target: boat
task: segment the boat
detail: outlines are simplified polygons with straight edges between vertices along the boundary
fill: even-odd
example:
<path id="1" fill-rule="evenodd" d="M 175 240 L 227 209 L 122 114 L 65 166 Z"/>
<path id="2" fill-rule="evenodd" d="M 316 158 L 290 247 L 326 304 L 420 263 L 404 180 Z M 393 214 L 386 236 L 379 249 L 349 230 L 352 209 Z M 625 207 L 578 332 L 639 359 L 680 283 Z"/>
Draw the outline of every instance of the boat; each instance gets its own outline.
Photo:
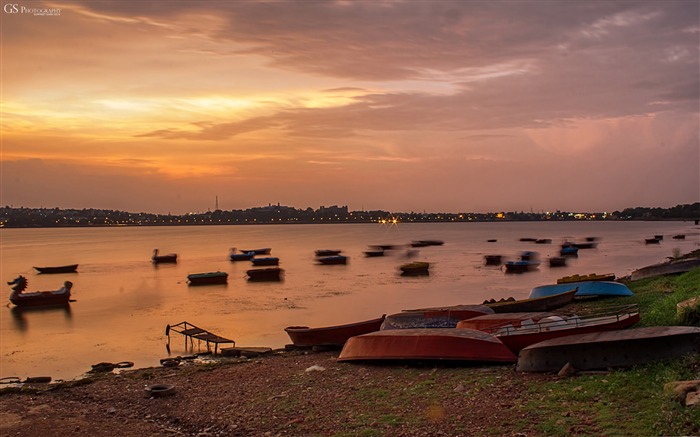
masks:
<path id="1" fill-rule="evenodd" d="M 500 265 L 502 261 L 502 256 L 500 255 L 485 255 L 484 257 L 485 261 L 485 265 Z"/>
<path id="2" fill-rule="evenodd" d="M 256 255 L 261 255 L 270 254 L 271 252 L 271 248 L 257 248 L 259 249 L 255 249 L 241 250 L 242 253 L 244 253 L 252 252 Z"/>
<path id="3" fill-rule="evenodd" d="M 350 338 L 355 336 L 377 331 L 379 330 L 386 316 L 382 315 L 381 317 L 369 320 L 347 324 L 315 328 L 311 328 L 307 326 L 289 326 L 284 329 L 291 339 L 294 346 L 301 347 L 326 346 L 342 346 Z"/>
<path id="4" fill-rule="evenodd" d="M 580 299 L 598 297 L 611 297 L 632 296 L 635 294 L 625 285 L 617 282 L 607 281 L 585 281 L 575 283 L 578 290 L 574 295 L 574 299 Z M 533 298 L 547 296 L 554 294 L 558 294 L 571 288 L 571 284 L 563 284 L 544 285 L 532 288 L 529 298 Z"/>
<path id="5" fill-rule="evenodd" d="M 646 238 L 645 240 L 645 244 L 659 244 L 661 240 L 655 237 L 651 238 Z"/>
<path id="6" fill-rule="evenodd" d="M 592 274 L 582 275 L 575 274 L 573 275 L 567 276 L 557 279 L 557 284 L 572 283 L 588 281 L 614 281 L 616 277 L 614 273 L 601 274 L 591 273 Z"/>
<path id="7" fill-rule="evenodd" d="M 505 273 L 521 273 L 536 270 L 538 269 L 540 263 L 536 261 L 520 260 L 516 261 L 507 261 L 505 264 Z"/>
<path id="8" fill-rule="evenodd" d="M 577 256 L 578 254 L 578 248 L 574 246 L 562 246 L 560 250 L 560 255 L 563 256 Z"/>
<path id="9" fill-rule="evenodd" d="M 248 281 L 279 281 L 284 270 L 278 267 L 267 267 L 269 268 L 253 269 L 247 270 Z"/>
<path id="10" fill-rule="evenodd" d="M 588 370 L 629 367 L 661 360 L 673 359 L 686 355 L 700 353 L 700 327 L 676 326 L 658 326 L 654 327 L 633 328 L 566 336 L 536 343 L 521 350 L 517 364 L 516 370 L 526 372 L 558 372 L 567 362 L 577 370 Z"/>
<path id="11" fill-rule="evenodd" d="M 678 234 L 671 237 L 674 239 L 685 239 L 685 235 L 683 234 Z"/>
<path id="12" fill-rule="evenodd" d="M 565 267 L 567 264 L 567 258 L 563 256 L 559 256 L 557 257 L 550 257 L 548 260 L 550 268 L 551 267 Z"/>
<path id="13" fill-rule="evenodd" d="M 229 256 L 231 261 L 247 261 L 252 259 L 255 255 L 255 253 L 251 251 L 252 252 L 242 252 L 238 253 L 236 252 L 236 248 L 232 248 Z"/>
<path id="14" fill-rule="evenodd" d="M 511 320 L 504 323 L 485 326 L 486 321 L 481 325 L 480 329 L 496 336 L 516 355 L 524 348 L 537 343 L 551 339 L 566 336 L 605 331 L 616 330 L 627 328 L 639 322 L 640 316 L 638 305 L 626 305 L 626 306 L 610 308 L 594 313 L 590 313 L 582 317 L 577 315 L 568 316 L 560 315 L 551 315 L 544 317 Z M 462 326 L 472 328 L 478 321 L 470 323 L 467 319 Z M 517 316 L 518 312 L 512 315 Z"/>
<path id="15" fill-rule="evenodd" d="M 338 255 L 343 251 L 341 250 L 340 250 L 320 249 L 322 250 L 316 250 L 315 252 L 315 256 L 319 257 L 332 256 Z"/>
<path id="16" fill-rule="evenodd" d="M 251 261 L 254 266 L 275 266 L 279 264 L 279 258 L 277 257 L 265 257 L 261 258 L 252 258 Z"/>
<path id="17" fill-rule="evenodd" d="M 419 328 L 454 328 L 459 321 L 482 315 L 493 314 L 494 310 L 484 305 L 455 305 L 453 306 L 437 307 L 405 310 L 400 313 L 393 314 L 386 317 L 381 327 L 382 330 Z"/>
<path id="18" fill-rule="evenodd" d="M 700 258 L 691 258 L 676 261 L 674 260 L 667 262 L 644 267 L 640 269 L 636 270 L 631 273 L 631 278 L 633 281 L 643 279 L 660 276 L 685 273 L 694 268 L 700 267 Z"/>
<path id="19" fill-rule="evenodd" d="M 217 272 L 197 273 L 188 275 L 188 281 L 189 285 L 199 285 L 222 284 L 227 284 L 228 273 L 217 271 Z"/>
<path id="20" fill-rule="evenodd" d="M 583 242 L 578 242 L 566 241 L 562 244 L 561 248 L 572 246 L 570 247 L 574 247 L 578 249 L 588 249 L 597 248 L 598 243 L 594 240 L 596 239 L 589 240 L 587 237 L 587 241 Z"/>
<path id="21" fill-rule="evenodd" d="M 446 328 L 420 329 L 383 330 L 352 337 L 348 339 L 337 359 L 338 362 L 355 361 L 382 360 L 442 360 L 476 362 L 516 363 L 517 357 L 494 336 L 484 332 L 468 329 Z"/>
<path id="22" fill-rule="evenodd" d="M 74 264 L 70 265 L 50 267 L 32 267 L 40 273 L 45 274 L 71 273 L 76 273 L 78 266 L 78 264 Z"/>
<path id="23" fill-rule="evenodd" d="M 383 249 L 374 249 L 372 250 L 368 250 L 364 252 L 365 256 L 368 257 L 380 257 L 385 255 L 385 254 Z"/>
<path id="24" fill-rule="evenodd" d="M 460 321 L 455 328 L 481 330 L 487 331 L 491 329 L 495 326 L 518 325 L 525 321 L 537 322 L 542 319 L 556 315 L 550 312 L 514 312 L 512 313 L 498 313 L 483 315 Z"/>
<path id="25" fill-rule="evenodd" d="M 157 248 L 153 250 L 152 261 L 154 264 L 167 263 L 176 263 L 177 261 L 177 254 L 173 253 L 162 255 L 159 254 L 159 248 L 158 250 Z"/>
<path id="26" fill-rule="evenodd" d="M 347 259 L 349 258 L 343 255 L 335 255 L 333 256 L 327 256 L 318 258 L 318 262 L 323 265 L 328 265 L 347 264 Z"/>
<path id="27" fill-rule="evenodd" d="M 550 239 L 538 239 L 534 242 L 537 244 L 551 244 L 552 240 Z"/>
<path id="28" fill-rule="evenodd" d="M 54 291 L 50 291 L 24 292 L 28 285 L 28 280 L 21 275 L 7 284 L 12 286 L 12 291 L 9 297 L 10 302 L 18 307 L 60 306 L 69 304 L 71 295 L 71 289 L 73 284 L 69 281 L 65 281 L 63 287 Z"/>
<path id="29" fill-rule="evenodd" d="M 444 244 L 444 241 L 440 240 L 414 240 L 411 244 L 412 247 L 417 247 L 436 246 L 440 246 Z"/>
<path id="30" fill-rule="evenodd" d="M 415 275 L 429 275 L 429 270 L 430 264 L 427 262 L 423 262 L 417 261 L 402 265 L 398 268 L 403 272 L 401 274 L 406 276 Z"/>
<path id="31" fill-rule="evenodd" d="M 572 302 L 573 298 L 577 291 L 577 288 L 572 288 L 561 293 L 545 296 L 520 300 L 484 301 L 483 305 L 492 309 L 495 313 L 534 312 L 550 311 L 559 308 L 563 307 Z"/>

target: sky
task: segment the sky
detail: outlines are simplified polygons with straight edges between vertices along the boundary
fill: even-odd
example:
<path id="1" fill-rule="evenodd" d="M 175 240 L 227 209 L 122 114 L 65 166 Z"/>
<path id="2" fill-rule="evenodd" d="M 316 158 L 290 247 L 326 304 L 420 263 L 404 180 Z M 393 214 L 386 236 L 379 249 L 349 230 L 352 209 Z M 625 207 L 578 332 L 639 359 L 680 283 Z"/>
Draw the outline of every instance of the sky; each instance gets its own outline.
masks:
<path id="1" fill-rule="evenodd" d="M 351 210 L 384 210 L 397 212 L 612 211 L 638 206 L 663 208 L 700 201 L 700 3 L 696 0 L 612 1 L 538 0 L 176 1 L 1 1 L 1 59 L 2 127 L 0 204 L 21 207 L 93 208 L 180 214 L 219 209 L 243 209 L 277 203 L 298 208 L 345 205 Z"/>

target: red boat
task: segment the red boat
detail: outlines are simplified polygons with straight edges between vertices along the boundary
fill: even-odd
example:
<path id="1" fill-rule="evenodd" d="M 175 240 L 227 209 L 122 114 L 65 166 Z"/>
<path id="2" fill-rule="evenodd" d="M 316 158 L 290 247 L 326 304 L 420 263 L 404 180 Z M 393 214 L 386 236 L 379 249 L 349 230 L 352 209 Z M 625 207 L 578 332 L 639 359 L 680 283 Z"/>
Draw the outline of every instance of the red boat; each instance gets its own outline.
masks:
<path id="1" fill-rule="evenodd" d="M 313 328 L 305 326 L 292 326 L 284 328 L 295 346 L 302 347 L 325 346 L 342 346 L 349 338 L 379 330 L 381 325 L 385 318 L 385 314 L 378 318 L 349 324 L 325 327 Z"/>
<path id="2" fill-rule="evenodd" d="M 640 320 L 639 306 L 634 304 L 607 310 L 608 311 L 599 313 L 592 313 L 583 317 L 575 316 L 553 316 L 545 317 L 537 321 L 531 319 L 518 321 L 482 328 L 481 330 L 495 335 L 504 344 L 516 354 L 525 347 L 550 339 L 572 335 L 623 329 L 633 325 Z"/>
<path id="3" fill-rule="evenodd" d="M 497 326 L 503 326 L 509 324 L 520 326 L 523 321 L 528 320 L 535 322 L 537 322 L 547 317 L 554 316 L 556 315 L 550 312 L 516 312 L 512 313 L 500 313 L 484 315 L 460 321 L 455 327 L 462 329 L 486 330 L 487 331 L 491 328 Z"/>
<path id="4" fill-rule="evenodd" d="M 65 281 L 64 287 L 54 291 L 43 291 L 24 293 L 28 283 L 26 277 L 20 276 L 7 284 L 12 286 L 13 290 L 9 298 L 10 302 L 20 307 L 55 306 L 68 305 L 71 295 L 71 289 L 73 284 L 69 281 Z"/>
<path id="5" fill-rule="evenodd" d="M 337 361 L 394 360 L 439 360 L 516 363 L 517 358 L 510 350 L 493 335 L 479 331 L 469 329 L 441 328 L 424 329 L 423 328 L 379 331 L 353 337 L 346 342 L 339 356 Z"/>

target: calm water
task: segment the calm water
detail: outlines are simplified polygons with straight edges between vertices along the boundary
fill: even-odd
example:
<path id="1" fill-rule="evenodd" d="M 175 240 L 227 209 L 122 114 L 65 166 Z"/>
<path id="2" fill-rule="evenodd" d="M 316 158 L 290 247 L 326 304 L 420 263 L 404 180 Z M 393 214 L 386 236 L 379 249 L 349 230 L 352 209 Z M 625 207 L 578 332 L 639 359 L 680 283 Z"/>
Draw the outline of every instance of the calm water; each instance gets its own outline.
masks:
<path id="1" fill-rule="evenodd" d="M 59 309 L 18 312 L 8 307 L 0 308 L 1 361 L 0 377 L 51 376 L 55 379 L 73 379 L 87 372 L 94 363 L 132 361 L 139 367 L 157 366 L 160 358 L 167 358 L 165 325 L 186 321 L 236 341 L 238 346 L 282 347 L 290 341 L 282 328 L 291 325 L 326 326 L 363 320 L 413 307 L 477 303 L 485 299 L 507 297 L 526 298 L 533 286 L 555 282 L 558 277 L 574 274 L 613 273 L 621 277 L 640 267 L 662 261 L 677 249 L 686 254 L 700 245 L 700 229 L 691 222 L 539 222 L 535 223 L 509 223 L 294 225 L 116 228 L 0 229 L 3 299 L 6 303 L 11 288 L 4 284 L 21 274 L 29 278 L 29 291 L 60 289 L 65 280 L 73 281 L 73 301 L 69 311 Z M 248 283 L 244 277 L 250 262 L 230 262 L 228 256 L 230 247 L 249 249 L 269 246 L 286 272 L 282 283 Z M 407 261 L 405 248 L 384 257 L 367 258 L 362 255 L 370 244 L 405 244 L 417 239 L 440 239 L 446 245 L 421 248 L 413 259 L 433 262 L 430 277 L 400 277 L 397 267 Z M 483 266 L 484 254 L 500 254 L 513 260 L 526 249 L 540 252 L 543 263 L 538 271 L 517 275 L 505 274 L 501 268 Z M 559 243 L 565 238 L 581 241 L 589 235 L 601 238 L 598 248 L 583 251 L 564 268 L 549 269 L 545 259 L 558 253 Z M 189 287 L 185 281 L 188 274 L 220 270 L 230 273 L 228 285 Z M 320 266 L 313 261 L 315 249 L 341 249 L 350 259 L 348 265 Z M 180 254 L 177 265 L 153 266 L 149 259 L 154 248 Z M 39 275 L 32 266 L 52 266 L 79 263 L 78 274 Z M 173 356 L 186 354 L 181 336 L 172 334 L 171 351 Z M 540 245 L 518 241 L 521 237 L 552 238 L 552 244 Z M 644 245 L 644 239 L 661 233 L 666 237 L 659 245 Z M 685 240 L 673 240 L 670 236 L 681 233 L 688 235 Z"/>

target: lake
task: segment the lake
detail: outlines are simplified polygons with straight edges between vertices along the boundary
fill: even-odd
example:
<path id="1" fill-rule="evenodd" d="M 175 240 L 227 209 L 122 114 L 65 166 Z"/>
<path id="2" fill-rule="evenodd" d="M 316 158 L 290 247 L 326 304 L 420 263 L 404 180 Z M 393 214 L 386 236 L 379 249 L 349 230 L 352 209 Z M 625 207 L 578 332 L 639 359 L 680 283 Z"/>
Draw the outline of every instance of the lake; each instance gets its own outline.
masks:
<path id="1" fill-rule="evenodd" d="M 171 333 L 170 356 L 167 350 L 166 326 L 186 321 L 235 341 L 237 346 L 263 346 L 278 348 L 291 342 L 283 329 L 291 325 L 324 326 L 356 322 L 415 307 L 478 303 L 490 298 L 527 298 L 532 287 L 555 282 L 557 278 L 571 274 L 612 273 L 622 277 L 641 267 L 663 261 L 676 252 L 687 253 L 700 247 L 700 228 L 691 222 L 572 222 L 435 223 L 141 227 L 1 229 L 0 251 L 5 302 L 11 290 L 5 283 L 22 274 L 29 279 L 28 292 L 59 289 L 66 280 L 73 282 L 71 307 L 17 312 L 9 305 L 0 311 L 1 360 L 0 377 L 48 376 L 65 380 L 79 378 L 96 363 L 130 361 L 138 367 L 158 366 L 161 358 L 186 354 L 183 337 Z M 246 274 L 251 262 L 230 262 L 230 247 L 246 249 L 270 247 L 285 271 L 282 282 L 247 282 Z M 515 261 L 523 251 L 538 251 L 543 262 L 538 271 L 507 275 L 501 266 L 484 266 L 484 255 L 498 254 Z M 563 268 L 549 268 L 546 258 L 557 255 L 563 240 L 583 241 L 587 236 L 600 238 L 596 249 L 584 249 Z M 369 245 L 405 245 L 415 240 L 443 240 L 445 245 L 419 248 L 410 259 L 405 246 L 382 257 L 364 257 Z M 187 274 L 222 271 L 229 273 L 228 284 L 193 287 L 187 284 Z M 314 253 L 316 249 L 337 249 L 350 258 L 347 265 L 317 265 Z M 429 277 L 401 277 L 398 266 L 413 259 L 432 263 Z M 79 263 L 78 274 L 38 274 L 32 266 L 55 266 Z M 154 248 L 178 254 L 178 264 L 154 266 L 150 260 Z M 521 238 L 553 239 L 551 244 L 524 243 Z M 643 240 L 660 234 L 665 237 L 660 244 L 648 245 Z M 671 239 L 675 234 L 686 234 L 686 240 Z"/>

